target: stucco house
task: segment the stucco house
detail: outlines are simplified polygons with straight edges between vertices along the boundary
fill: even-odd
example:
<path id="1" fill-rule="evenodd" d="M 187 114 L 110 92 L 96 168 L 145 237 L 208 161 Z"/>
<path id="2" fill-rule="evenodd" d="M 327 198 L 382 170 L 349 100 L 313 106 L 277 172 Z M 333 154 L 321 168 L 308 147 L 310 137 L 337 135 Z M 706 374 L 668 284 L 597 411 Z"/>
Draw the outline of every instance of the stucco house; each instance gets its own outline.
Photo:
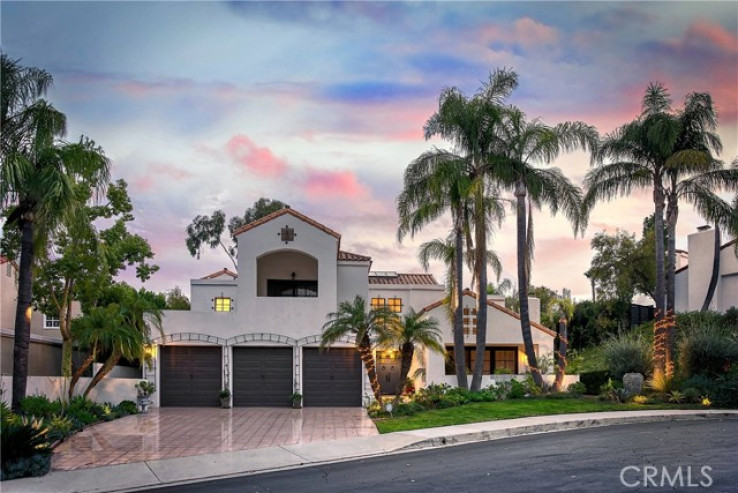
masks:
<path id="1" fill-rule="evenodd" d="M 359 406 L 367 403 L 372 393 L 358 354 L 348 338 L 324 352 L 318 348 L 327 313 L 336 311 L 338 304 L 359 295 L 375 306 L 386 305 L 399 314 L 412 308 L 440 320 L 445 345 L 452 346 L 451 324 L 443 310 L 444 287 L 429 274 L 409 274 L 371 271 L 371 257 L 341 250 L 341 234 L 290 208 L 285 208 L 245 226 L 235 232 L 238 248 L 238 273 L 225 269 L 191 281 L 191 311 L 165 311 L 164 324 L 165 336 L 155 340 L 152 348 L 153 366 L 145 369 L 145 377 L 157 384 L 154 404 L 162 406 L 216 406 L 221 388 L 231 389 L 234 406 L 287 406 L 291 392 L 301 392 L 304 406 Z M 519 374 L 527 371 L 517 315 L 498 304 L 500 300 L 491 299 L 490 303 L 485 373 L 493 374 L 495 369 L 503 366 Z M 414 367 L 426 369 L 417 384 L 451 382 L 443 356 L 419 352 Z M 379 381 L 385 388 L 394 390 L 399 374 L 399 361 L 395 350 L 377 350 Z M 555 334 L 538 324 L 538 300 L 531 298 L 534 339 L 539 354 L 551 354 Z M 475 305 L 474 293 L 468 292 L 464 299 L 464 309 L 469 315 L 468 351 L 473 359 L 474 338 L 471 327 Z"/>
<path id="2" fill-rule="evenodd" d="M 708 309 L 724 312 L 729 308 L 738 306 L 738 256 L 735 249 L 736 238 L 720 246 L 720 238 L 716 234 L 715 230 L 707 226 L 702 226 L 696 232 L 688 236 L 688 249 L 686 253 L 686 264 L 676 270 L 675 283 L 675 307 L 677 312 L 701 310 L 706 300 Z"/>

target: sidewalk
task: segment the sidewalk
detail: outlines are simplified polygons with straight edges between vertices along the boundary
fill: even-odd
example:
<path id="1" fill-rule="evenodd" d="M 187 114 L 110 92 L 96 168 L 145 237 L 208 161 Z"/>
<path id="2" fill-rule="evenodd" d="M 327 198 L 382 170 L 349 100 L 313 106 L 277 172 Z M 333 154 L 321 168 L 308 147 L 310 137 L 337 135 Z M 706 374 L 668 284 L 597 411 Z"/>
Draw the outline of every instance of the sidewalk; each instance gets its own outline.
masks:
<path id="1" fill-rule="evenodd" d="M 659 421 L 738 418 L 738 410 L 664 410 L 660 411 L 635 411 L 570 414 L 513 419 L 425 429 L 381 435 L 283 446 L 125 464 L 73 471 L 55 471 L 41 478 L 28 478 L 2 482 L 1 488 L 4 493 L 52 493 L 115 492 L 135 491 L 142 488 L 204 480 L 349 460 L 462 443 L 497 439 L 521 435 L 613 425 L 643 423 Z"/>

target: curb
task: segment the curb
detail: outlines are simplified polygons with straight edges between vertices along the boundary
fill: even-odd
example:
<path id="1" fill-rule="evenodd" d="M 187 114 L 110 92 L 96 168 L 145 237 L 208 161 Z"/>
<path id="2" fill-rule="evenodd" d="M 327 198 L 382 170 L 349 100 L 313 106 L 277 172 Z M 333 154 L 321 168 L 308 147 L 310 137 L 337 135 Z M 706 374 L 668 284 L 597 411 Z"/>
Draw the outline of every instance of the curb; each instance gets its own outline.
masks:
<path id="1" fill-rule="evenodd" d="M 514 426 L 505 429 L 452 434 L 424 439 L 400 449 L 402 451 L 416 451 L 431 448 L 437 448 L 477 442 L 497 440 L 508 438 L 530 435 L 611 426 L 649 423 L 653 422 L 676 421 L 687 421 L 709 419 L 738 419 L 738 412 L 697 412 L 693 414 L 649 416 L 610 417 L 583 419 L 575 419 L 554 423 Z"/>

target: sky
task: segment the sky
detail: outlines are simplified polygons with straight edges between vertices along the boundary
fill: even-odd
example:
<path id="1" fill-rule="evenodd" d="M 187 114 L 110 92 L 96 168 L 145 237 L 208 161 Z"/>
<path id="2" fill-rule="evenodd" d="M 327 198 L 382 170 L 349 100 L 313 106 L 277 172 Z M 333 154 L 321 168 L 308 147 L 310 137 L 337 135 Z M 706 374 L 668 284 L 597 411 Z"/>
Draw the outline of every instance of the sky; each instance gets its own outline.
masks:
<path id="1" fill-rule="evenodd" d="M 185 247 L 186 227 L 195 216 L 221 209 L 229 216 L 242 213 L 262 196 L 282 201 L 342 234 L 341 249 L 373 257 L 372 269 L 421 273 L 416 251 L 423 241 L 446 237 L 452 224 L 447 216 L 398 244 L 395 202 L 406 166 L 427 149 L 451 147 L 441 139 L 424 140 L 423 125 L 437 108 L 441 89 L 455 86 L 471 97 L 496 67 L 513 68 L 521 83 L 508 102 L 548 124 L 581 119 L 605 134 L 636 118 L 647 84 L 658 81 L 666 84 L 678 109 L 689 92 L 710 92 L 717 108 L 726 164 L 738 156 L 738 8 L 735 2 L 179 2 L 1 2 L 0 9 L 2 51 L 26 65 L 43 68 L 55 77 L 48 99 L 67 116 L 69 141 L 85 135 L 103 147 L 113 164 L 113 178 L 128 181 L 136 218 L 130 229 L 150 240 L 160 270 L 145 286 L 160 292 L 178 286 L 189 292 L 189 280 L 232 265 L 219 250 L 205 251 L 199 260 L 191 257 Z M 534 212 L 536 243 L 532 282 L 559 291 L 568 287 L 575 297 L 587 297 L 591 291 L 584 275 L 592 256 L 590 242 L 595 232 L 621 229 L 640 235 L 642 219 L 654 211 L 648 191 L 596 206 L 585 235 L 576 237 L 567 221 L 544 210 Z M 511 211 L 489 242 L 503 262 L 503 278 L 516 279 L 515 218 Z M 588 154 L 575 152 L 538 166 L 557 166 L 578 186 L 590 167 Z M 682 204 L 676 247 L 686 248 L 686 236 L 704 223 L 688 204 Z M 442 281 L 444 266 L 436 261 L 429 271 Z"/>

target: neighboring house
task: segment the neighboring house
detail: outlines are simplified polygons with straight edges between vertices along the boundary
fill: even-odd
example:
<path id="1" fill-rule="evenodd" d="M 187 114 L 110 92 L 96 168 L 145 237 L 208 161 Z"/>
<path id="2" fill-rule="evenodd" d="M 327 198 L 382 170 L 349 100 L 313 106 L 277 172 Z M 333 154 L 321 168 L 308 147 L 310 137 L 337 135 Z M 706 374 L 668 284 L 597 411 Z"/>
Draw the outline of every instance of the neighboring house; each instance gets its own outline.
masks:
<path id="1" fill-rule="evenodd" d="M 61 368 L 61 335 L 59 329 L 59 318 L 52 316 L 48 316 L 33 310 L 31 317 L 31 338 L 29 350 L 29 376 L 59 376 Z M 17 284 L 18 268 L 15 262 L 0 256 L 0 349 L 1 367 L 0 372 L 4 375 L 12 375 L 13 363 L 14 331 L 17 299 Z"/>
<path id="2" fill-rule="evenodd" d="M 675 280 L 675 306 L 677 312 L 701 310 L 707 298 L 707 305 L 709 309 L 724 312 L 729 308 L 738 306 L 738 257 L 735 250 L 736 238 L 721 246 L 714 230 L 708 226 L 699 227 L 697 232 L 688 236 L 687 264 L 677 270 Z"/>
<path id="3" fill-rule="evenodd" d="M 234 231 L 238 247 L 238 274 L 225 269 L 191 282 L 191 311 L 165 311 L 164 323 L 165 337 L 154 340 L 154 364 L 145 377 L 157 383 L 156 404 L 163 406 L 217 406 L 220 388 L 231 389 L 234 406 L 287 406 L 291 392 L 301 392 L 305 406 L 361 406 L 371 398 L 371 390 L 352 340 L 347 339 L 324 351 L 318 350 L 327 314 L 336 311 L 339 303 L 361 296 L 374 306 L 386 305 L 401 315 L 411 308 L 437 318 L 443 329 L 444 343 L 452 345 L 450 322 L 443 309 L 444 287 L 428 274 L 406 274 L 391 272 L 370 272 L 372 261 L 369 257 L 341 250 L 341 234 L 292 209 L 285 208 Z M 488 375 L 501 366 L 523 373 L 527 367 L 521 352 L 522 343 L 517 315 L 491 301 L 488 325 L 489 364 L 484 369 Z M 390 349 L 376 352 L 380 383 L 393 391 L 399 374 L 398 354 Z M 451 381 L 446 374 L 444 358 L 420 352 L 414 367 L 424 368 L 425 378 L 418 384 Z M 540 355 L 551 353 L 555 334 L 539 325 L 539 305 L 532 299 L 533 337 Z M 470 292 L 465 297 L 465 307 L 473 320 L 474 301 Z M 475 343 L 470 334 L 466 339 L 470 349 Z"/>

